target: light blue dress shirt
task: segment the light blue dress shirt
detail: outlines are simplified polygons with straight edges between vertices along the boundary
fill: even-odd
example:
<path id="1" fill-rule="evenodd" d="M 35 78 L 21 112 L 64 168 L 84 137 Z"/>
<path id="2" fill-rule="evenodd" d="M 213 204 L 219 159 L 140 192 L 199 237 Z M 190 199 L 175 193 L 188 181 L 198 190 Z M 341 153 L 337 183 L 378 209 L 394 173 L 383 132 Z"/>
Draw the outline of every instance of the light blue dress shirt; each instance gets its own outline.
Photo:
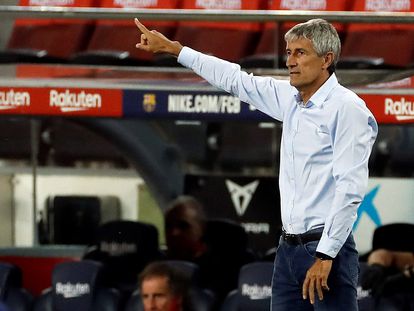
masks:
<path id="1" fill-rule="evenodd" d="M 357 215 L 357 210 L 365 195 L 368 179 L 368 161 L 378 130 L 375 118 L 367 108 L 363 100 L 354 93 L 339 84 L 334 73 L 313 95 L 305 106 L 301 100 L 298 90 L 287 81 L 279 80 L 270 77 L 254 76 L 241 70 L 240 66 L 184 47 L 179 55 L 178 60 L 181 64 L 189 68 L 212 84 L 236 96 L 277 120 L 283 122 L 280 162 L 279 182 L 281 201 L 281 216 L 284 229 L 289 233 L 298 234 L 324 226 L 322 237 L 316 250 L 335 258 L 351 231 Z"/>

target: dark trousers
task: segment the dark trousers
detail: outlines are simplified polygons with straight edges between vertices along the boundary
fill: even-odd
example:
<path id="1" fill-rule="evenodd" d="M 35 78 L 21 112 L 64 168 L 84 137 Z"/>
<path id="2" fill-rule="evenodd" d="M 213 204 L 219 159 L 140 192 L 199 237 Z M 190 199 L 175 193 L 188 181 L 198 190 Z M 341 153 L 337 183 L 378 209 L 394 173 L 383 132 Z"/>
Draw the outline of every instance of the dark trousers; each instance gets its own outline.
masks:
<path id="1" fill-rule="evenodd" d="M 313 306 L 308 299 L 303 301 L 302 294 L 302 287 L 305 277 L 307 271 L 315 261 L 314 255 L 319 241 L 312 241 L 305 244 L 293 245 L 287 243 L 281 238 L 276 254 L 274 265 L 274 270 L 272 284 L 272 292 L 271 311 L 322 310 L 344 310 L 349 311 L 358 310 L 357 301 L 357 285 L 359 269 L 358 256 L 352 234 L 351 233 L 347 240 L 333 262 L 332 268 L 328 278 L 329 291 L 324 291 L 324 299 L 320 301 L 315 291 L 315 303 Z"/>

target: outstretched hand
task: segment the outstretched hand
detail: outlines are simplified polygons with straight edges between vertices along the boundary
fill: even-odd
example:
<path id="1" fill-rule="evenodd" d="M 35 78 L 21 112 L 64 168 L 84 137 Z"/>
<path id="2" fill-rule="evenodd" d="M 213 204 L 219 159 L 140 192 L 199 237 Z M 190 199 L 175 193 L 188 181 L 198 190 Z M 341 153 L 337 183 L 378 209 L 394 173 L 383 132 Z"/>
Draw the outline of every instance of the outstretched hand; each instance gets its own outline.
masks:
<path id="1" fill-rule="evenodd" d="M 171 41 L 161 33 L 155 30 L 150 30 L 145 27 L 137 18 L 134 19 L 135 23 L 138 28 L 141 32 L 140 43 L 136 44 L 136 47 L 140 49 L 148 52 L 157 53 L 166 53 L 178 56 L 183 46 L 177 41 Z"/>

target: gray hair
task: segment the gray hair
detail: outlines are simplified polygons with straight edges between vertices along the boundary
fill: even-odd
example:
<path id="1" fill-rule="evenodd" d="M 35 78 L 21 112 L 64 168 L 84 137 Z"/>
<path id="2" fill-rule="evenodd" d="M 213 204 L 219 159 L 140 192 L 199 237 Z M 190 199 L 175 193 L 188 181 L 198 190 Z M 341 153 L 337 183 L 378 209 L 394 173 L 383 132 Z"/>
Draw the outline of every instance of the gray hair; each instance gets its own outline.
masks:
<path id="1" fill-rule="evenodd" d="M 206 221 L 207 219 L 203 206 L 200 201 L 195 198 L 195 197 L 187 195 L 180 195 L 175 199 L 171 202 L 168 205 L 165 211 L 165 217 L 173 211 L 177 209 L 185 207 L 194 210 L 195 214 L 196 220 L 203 225 Z"/>
<path id="2" fill-rule="evenodd" d="M 330 23 L 325 20 L 321 19 L 312 19 L 306 22 L 298 24 L 293 27 L 286 33 L 284 37 L 287 43 L 299 39 L 301 36 L 311 41 L 316 52 L 319 57 L 322 57 L 328 53 L 332 52 L 334 56 L 334 60 L 332 65 L 328 69 L 329 73 L 333 73 L 335 71 L 335 67 L 338 61 L 341 49 L 341 44 L 340 39 L 336 30 Z"/>

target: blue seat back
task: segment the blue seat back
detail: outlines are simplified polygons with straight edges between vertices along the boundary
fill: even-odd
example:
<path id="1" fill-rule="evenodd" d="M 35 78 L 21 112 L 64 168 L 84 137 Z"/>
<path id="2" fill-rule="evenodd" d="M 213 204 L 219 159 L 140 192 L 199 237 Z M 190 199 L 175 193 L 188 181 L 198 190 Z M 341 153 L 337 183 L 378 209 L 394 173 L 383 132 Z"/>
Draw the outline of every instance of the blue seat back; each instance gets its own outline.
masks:
<path id="1" fill-rule="evenodd" d="M 7 290 L 11 287 L 21 287 L 22 279 L 21 270 L 17 267 L 11 264 L 2 262 L 0 264 L 0 300 L 3 300 L 7 294 Z"/>
<path id="2" fill-rule="evenodd" d="M 239 310 L 270 310 L 271 284 L 273 272 L 273 264 L 269 262 L 255 262 L 243 266 L 240 271 L 238 288 L 240 303 Z"/>
<path id="3" fill-rule="evenodd" d="M 52 288 L 47 289 L 36 301 L 34 305 L 33 311 L 118 311 L 120 303 L 120 298 L 119 293 L 115 290 L 104 286 L 102 271 L 102 266 L 100 263 L 88 260 L 84 260 L 79 262 L 65 262 L 56 265 L 53 271 L 52 278 Z"/>
<path id="4" fill-rule="evenodd" d="M 361 277 L 368 268 L 368 264 L 365 262 L 360 262 L 359 265 L 360 268 L 358 282 L 357 291 L 358 309 L 361 311 L 374 311 L 375 309 L 375 299 L 372 295 L 370 289 L 363 289 L 361 283 Z"/>
<path id="5" fill-rule="evenodd" d="M 0 303 L 1 305 L 0 310 L 23 311 L 28 311 L 32 309 L 33 296 L 26 290 L 22 286 L 22 273 L 20 269 L 16 266 L 8 263 L 0 262 Z"/>
<path id="6" fill-rule="evenodd" d="M 92 251 L 85 254 L 84 259 L 91 259 L 102 263 L 110 285 L 126 293 L 131 294 L 136 287 L 137 276 L 148 263 L 161 257 L 161 253 L 159 249 L 158 232 L 154 225 L 136 221 L 121 220 L 108 222 L 99 227 L 96 237 L 96 241 L 91 246 Z"/>
<path id="7" fill-rule="evenodd" d="M 273 272 L 273 263 L 265 261 L 261 262 L 256 262 L 247 264 L 242 267 L 239 274 L 238 288 L 228 294 L 222 305 L 221 310 L 224 311 L 266 311 L 270 310 L 271 292 L 271 284 Z"/>
<path id="8" fill-rule="evenodd" d="M 62 311 L 85 310 L 91 309 L 95 292 L 97 288 L 100 275 L 101 265 L 98 263 L 91 261 L 84 261 L 80 262 L 66 262 L 56 265 L 52 276 L 53 298 L 53 304 L 57 310 Z"/>

